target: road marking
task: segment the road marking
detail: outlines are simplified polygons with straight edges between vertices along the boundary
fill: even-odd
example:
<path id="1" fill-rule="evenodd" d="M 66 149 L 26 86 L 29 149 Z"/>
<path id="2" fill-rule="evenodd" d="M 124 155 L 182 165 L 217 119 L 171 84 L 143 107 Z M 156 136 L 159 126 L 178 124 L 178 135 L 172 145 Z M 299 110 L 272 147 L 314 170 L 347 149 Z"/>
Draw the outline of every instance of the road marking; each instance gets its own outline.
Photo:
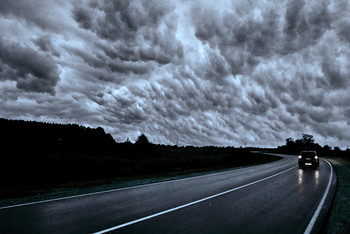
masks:
<path id="1" fill-rule="evenodd" d="M 326 198 L 328 194 L 330 188 L 333 175 L 333 170 L 332 166 L 328 161 L 323 159 L 326 163 L 327 162 L 331 169 L 331 171 L 329 181 L 325 192 L 316 210 L 307 227 L 304 233 L 305 234 L 310 234 L 313 228 L 318 217 L 322 207 L 324 204 Z"/>
<path id="2" fill-rule="evenodd" d="M 192 176 L 184 178 L 176 179 L 170 179 L 166 181 L 162 181 L 158 182 L 144 184 L 127 187 L 120 188 L 107 190 L 96 192 L 87 193 L 78 195 L 74 195 L 65 197 L 49 199 L 45 200 L 31 202 L 13 205 L 8 206 L 0 207 L 0 210 L 13 208 L 25 206 L 38 204 L 51 202 L 69 199 L 82 197 L 87 196 L 113 192 L 129 189 L 151 186 L 158 184 L 162 184 L 169 183 L 177 181 L 183 181 L 198 178 L 211 176 L 220 174 L 224 174 L 229 173 L 234 171 L 234 172 L 252 168 L 264 165 L 268 165 L 266 164 L 261 164 L 263 165 L 258 165 L 246 167 L 230 169 L 226 171 L 220 172 L 209 173 L 207 174 L 196 176 Z M 281 161 L 275 161 L 277 162 L 273 162 L 270 164 L 274 163 L 279 162 Z"/>
<path id="3" fill-rule="evenodd" d="M 210 196 L 204 198 L 176 207 L 157 213 L 137 219 L 129 222 L 112 227 L 101 231 L 96 232 L 93 234 L 102 234 L 104 233 L 113 231 L 124 227 L 150 219 L 159 216 L 178 210 L 199 203 L 219 196 L 247 187 L 258 183 L 269 179 L 282 174 L 293 169 L 297 167 L 298 166 L 294 166 L 284 171 L 283 171 L 256 181 L 240 186 L 223 192 Z"/>

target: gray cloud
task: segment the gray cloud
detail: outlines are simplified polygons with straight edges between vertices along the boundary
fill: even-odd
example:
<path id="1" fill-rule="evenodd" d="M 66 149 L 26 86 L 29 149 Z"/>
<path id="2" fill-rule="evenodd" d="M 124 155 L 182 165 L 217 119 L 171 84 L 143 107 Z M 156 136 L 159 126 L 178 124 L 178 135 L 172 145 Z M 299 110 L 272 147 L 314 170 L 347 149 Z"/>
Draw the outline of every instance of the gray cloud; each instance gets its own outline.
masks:
<path id="1" fill-rule="evenodd" d="M 0 105 L 3 117 L 63 122 L 73 122 L 103 127 L 114 136 L 117 141 L 135 140 L 142 131 L 155 143 L 193 145 L 235 145 L 273 146 L 284 144 L 287 137 L 300 138 L 302 133 L 311 133 L 319 143 L 347 147 L 350 140 L 348 104 L 350 100 L 348 79 L 350 62 L 349 17 L 349 4 L 345 1 L 309 1 L 297 0 L 272 2 L 256 1 L 249 3 L 245 1 L 146 1 L 21 1 L 3 1 L 0 7 L 0 28 L 3 35 L 0 44 Z"/>
<path id="2" fill-rule="evenodd" d="M 90 29 L 94 26 L 93 23 L 93 17 L 92 19 L 93 11 L 92 12 L 91 8 L 86 8 L 78 7 L 73 10 L 73 16 L 76 22 L 78 22 L 79 26 L 85 29 Z"/>
<path id="3" fill-rule="evenodd" d="M 345 74 L 341 71 L 340 66 L 332 61 L 333 58 L 331 58 L 327 57 L 329 58 L 324 58 L 322 62 L 322 70 L 331 87 L 336 89 L 341 88 L 347 87 L 348 82 L 347 75 L 348 74 Z"/>
<path id="4" fill-rule="evenodd" d="M 83 8 L 80 6 L 73 10 L 73 16 L 82 28 L 89 30 L 97 34 L 101 38 L 108 41 L 108 46 L 101 46 L 105 53 L 113 58 L 117 58 L 128 61 L 154 61 L 160 64 L 166 64 L 181 59 L 183 53 L 181 43 L 176 40 L 174 33 L 176 26 L 176 19 L 173 15 L 171 4 L 165 3 L 162 1 L 135 1 L 131 2 L 119 1 L 107 1 L 103 2 L 99 1 Z M 96 18 L 92 19 L 92 12 L 104 12 Z M 163 23 L 163 28 L 158 27 Z"/>
<path id="5" fill-rule="evenodd" d="M 104 12 L 104 16 L 97 20 L 98 28 L 92 30 L 97 32 L 97 34 L 103 38 L 111 40 L 126 39 L 126 40 L 135 38 L 135 34 L 140 30 L 145 29 L 145 31 L 151 30 L 157 27 L 157 26 L 163 18 L 171 9 L 169 5 L 161 1 L 136 1 L 132 2 L 118 1 L 104 1 L 102 5 L 96 4 L 91 5 Z"/>
<path id="6" fill-rule="evenodd" d="M 57 57 L 60 57 L 60 53 L 56 50 L 52 43 L 50 38 L 46 36 L 41 36 L 43 37 L 40 37 L 35 40 L 34 41 L 35 45 L 41 50 L 45 52 L 48 52 Z"/>
<path id="7" fill-rule="evenodd" d="M 60 11 L 60 7 L 68 7 L 68 2 L 60 0 L 56 1 L 38 1 L 16 0 L 3 0 L 0 5 L 0 14 L 4 17 L 18 20 L 18 23 L 24 22 L 26 24 L 30 27 L 37 26 L 44 30 L 53 31 L 62 31 L 68 27 L 64 19 L 65 19 L 64 12 Z"/>
<path id="8" fill-rule="evenodd" d="M 22 46 L 23 45 L 8 42 L 4 40 L 0 40 L 0 59 L 5 70 L 1 71 L 0 76 L 2 80 L 10 79 L 15 80 L 17 84 L 17 88 L 34 92 L 47 92 L 51 94 L 55 94 L 55 87 L 59 79 L 59 74 L 58 67 L 50 57 L 44 56 L 35 51 L 30 48 Z"/>
<path id="9" fill-rule="evenodd" d="M 330 23 L 331 19 L 327 4 L 323 1 L 316 2 L 316 1 L 306 5 L 305 1 L 299 0 L 288 2 L 285 20 L 286 21 L 285 26 L 286 41 L 285 44 L 288 52 L 292 52 L 314 44 L 330 27 Z"/>

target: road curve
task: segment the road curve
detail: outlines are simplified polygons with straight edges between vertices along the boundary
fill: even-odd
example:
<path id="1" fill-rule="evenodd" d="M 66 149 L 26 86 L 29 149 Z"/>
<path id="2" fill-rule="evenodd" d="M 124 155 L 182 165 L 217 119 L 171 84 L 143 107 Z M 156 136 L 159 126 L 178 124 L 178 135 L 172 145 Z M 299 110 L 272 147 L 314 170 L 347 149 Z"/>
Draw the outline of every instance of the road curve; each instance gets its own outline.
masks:
<path id="1" fill-rule="evenodd" d="M 103 233 L 107 232 L 124 233 L 305 233 L 309 233 L 314 227 L 319 225 L 317 217 L 325 208 L 323 202 L 327 199 L 332 180 L 335 176 L 329 163 L 321 159 L 319 169 L 298 169 L 296 156 L 283 156 L 282 160 L 272 163 L 201 176 L 127 188 L 56 200 L 10 207 L 0 208 L 0 233 Z"/>

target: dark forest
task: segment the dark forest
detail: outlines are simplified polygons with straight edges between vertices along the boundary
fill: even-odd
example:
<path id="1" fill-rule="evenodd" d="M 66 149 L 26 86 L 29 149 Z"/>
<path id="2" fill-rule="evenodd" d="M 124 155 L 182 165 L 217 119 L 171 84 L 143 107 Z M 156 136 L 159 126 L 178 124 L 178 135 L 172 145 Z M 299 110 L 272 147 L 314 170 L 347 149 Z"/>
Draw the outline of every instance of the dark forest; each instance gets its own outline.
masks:
<path id="1" fill-rule="evenodd" d="M 119 143 L 114 141 L 113 137 L 104 131 L 102 127 L 94 128 L 85 127 L 75 124 L 64 124 L 46 123 L 31 121 L 0 119 L 1 164 L 0 181 L 1 188 L 0 197 L 7 197 L 17 195 L 24 195 L 33 190 L 44 188 L 87 185 L 94 183 L 105 183 L 118 180 L 128 180 L 158 176 L 170 176 L 189 173 L 258 164 L 278 160 L 278 157 L 266 155 L 250 153 L 248 148 L 221 147 L 208 146 L 204 147 L 195 147 L 191 146 L 183 147 L 152 144 L 145 134 L 141 134 L 134 144 L 129 141 Z"/>

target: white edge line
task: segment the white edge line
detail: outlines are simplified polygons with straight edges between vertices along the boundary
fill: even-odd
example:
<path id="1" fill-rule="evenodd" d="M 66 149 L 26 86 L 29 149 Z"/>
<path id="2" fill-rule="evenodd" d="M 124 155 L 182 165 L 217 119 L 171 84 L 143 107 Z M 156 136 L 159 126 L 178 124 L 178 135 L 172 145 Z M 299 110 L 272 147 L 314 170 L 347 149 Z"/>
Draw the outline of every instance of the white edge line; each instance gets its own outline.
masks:
<path id="1" fill-rule="evenodd" d="M 305 231 L 304 230 L 304 234 L 310 234 L 313 228 L 321 210 L 321 209 L 323 206 L 329 191 L 333 175 L 333 168 L 331 164 L 326 160 L 322 159 L 326 162 L 327 162 L 331 169 L 331 173 L 327 187 L 325 192 L 316 210 L 307 227 Z"/>
<path id="2" fill-rule="evenodd" d="M 249 186 L 266 180 L 282 174 L 295 168 L 297 166 L 295 166 L 288 169 L 270 176 L 264 178 L 244 185 L 225 191 L 214 195 L 210 196 L 179 206 L 160 212 L 147 216 L 138 219 L 122 224 L 116 226 L 100 231 L 93 233 L 96 234 L 101 234 L 119 229 L 123 227 L 127 226 L 146 220 L 159 216 L 190 206 L 210 199 L 229 193 Z"/>
<path id="3" fill-rule="evenodd" d="M 51 199 L 44 200 L 25 203 L 1 207 L 0 206 L 0 210 L 13 208 L 32 205 L 51 202 L 69 199 L 100 194 L 113 192 L 117 191 L 130 189 L 144 187 L 150 186 L 158 184 L 162 184 L 169 183 L 177 181 L 183 181 L 192 179 L 197 178 L 205 177 L 220 174 L 224 174 L 229 173 L 233 171 L 238 171 L 246 169 L 249 169 L 254 167 L 261 166 L 262 165 L 253 165 L 255 166 L 242 167 L 244 168 L 228 169 L 227 171 L 211 173 L 197 176 L 185 177 L 187 178 L 172 179 L 165 181 L 150 183 L 139 185 L 132 186 L 113 189 L 96 192 L 88 193 L 77 195 L 70 196 Z M 280 161 L 274 161 L 276 162 L 271 162 L 273 163 L 278 162 Z M 261 164 L 264 165 L 266 164 Z"/>

